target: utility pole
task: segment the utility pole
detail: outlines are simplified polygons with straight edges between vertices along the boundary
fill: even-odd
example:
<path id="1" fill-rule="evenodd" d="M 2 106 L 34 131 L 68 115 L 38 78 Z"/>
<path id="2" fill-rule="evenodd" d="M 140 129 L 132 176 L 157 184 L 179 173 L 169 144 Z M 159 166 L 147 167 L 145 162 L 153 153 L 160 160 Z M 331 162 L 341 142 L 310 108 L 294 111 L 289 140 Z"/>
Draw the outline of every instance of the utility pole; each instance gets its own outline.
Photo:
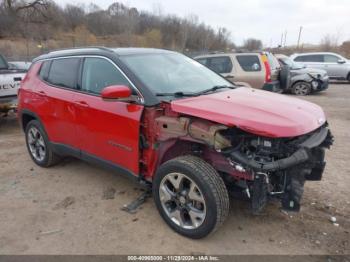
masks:
<path id="1" fill-rule="evenodd" d="M 287 30 L 285 30 L 284 41 L 284 49 L 286 46 L 286 42 L 287 34 Z"/>
<path id="2" fill-rule="evenodd" d="M 281 49 L 283 46 L 283 39 L 284 33 L 282 32 L 280 45 Z"/>
<path id="3" fill-rule="evenodd" d="M 302 26 L 300 26 L 300 28 L 298 38 L 297 45 L 297 49 L 299 49 L 300 40 L 302 31 Z"/>

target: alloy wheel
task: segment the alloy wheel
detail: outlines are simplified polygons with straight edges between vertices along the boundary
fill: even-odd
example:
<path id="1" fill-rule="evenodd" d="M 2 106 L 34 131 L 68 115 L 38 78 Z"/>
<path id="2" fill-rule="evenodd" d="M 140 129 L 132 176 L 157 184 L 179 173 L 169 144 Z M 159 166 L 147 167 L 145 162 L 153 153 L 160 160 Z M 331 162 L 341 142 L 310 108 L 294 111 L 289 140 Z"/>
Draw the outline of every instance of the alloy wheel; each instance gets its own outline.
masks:
<path id="1" fill-rule="evenodd" d="M 159 195 L 162 207 L 169 218 L 177 225 L 185 229 L 195 229 L 202 225 L 206 216 L 206 205 L 204 196 L 196 183 L 191 179 L 185 175 L 180 173 L 170 173 L 163 178 L 160 184 L 159 191 Z"/>
<path id="2" fill-rule="evenodd" d="M 294 93 L 297 95 L 303 95 L 303 96 L 308 94 L 309 92 L 309 86 L 305 83 L 301 83 L 297 84 L 294 88 Z"/>
<path id="3" fill-rule="evenodd" d="M 39 130 L 35 127 L 33 126 L 28 130 L 27 137 L 28 145 L 30 152 L 34 159 L 40 162 L 44 160 L 46 155 L 46 145 L 43 137 Z"/>

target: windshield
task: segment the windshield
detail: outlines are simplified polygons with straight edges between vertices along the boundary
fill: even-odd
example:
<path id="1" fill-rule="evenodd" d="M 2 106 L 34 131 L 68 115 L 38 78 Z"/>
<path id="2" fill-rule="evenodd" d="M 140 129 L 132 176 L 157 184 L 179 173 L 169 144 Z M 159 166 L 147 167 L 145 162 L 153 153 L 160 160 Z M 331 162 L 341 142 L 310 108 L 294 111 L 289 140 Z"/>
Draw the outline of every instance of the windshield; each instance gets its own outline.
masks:
<path id="1" fill-rule="evenodd" d="M 148 54 L 124 56 L 120 58 L 139 79 L 155 94 L 167 93 L 171 94 L 178 93 L 198 93 L 207 90 L 216 86 L 232 86 L 232 84 L 223 78 L 201 64 L 181 54 L 175 53 L 162 53 L 158 54 Z"/>
<path id="2" fill-rule="evenodd" d="M 282 63 L 289 66 L 292 69 L 300 69 L 304 68 L 304 66 L 300 64 L 295 62 L 289 58 L 285 57 L 287 58 L 281 58 Z"/>

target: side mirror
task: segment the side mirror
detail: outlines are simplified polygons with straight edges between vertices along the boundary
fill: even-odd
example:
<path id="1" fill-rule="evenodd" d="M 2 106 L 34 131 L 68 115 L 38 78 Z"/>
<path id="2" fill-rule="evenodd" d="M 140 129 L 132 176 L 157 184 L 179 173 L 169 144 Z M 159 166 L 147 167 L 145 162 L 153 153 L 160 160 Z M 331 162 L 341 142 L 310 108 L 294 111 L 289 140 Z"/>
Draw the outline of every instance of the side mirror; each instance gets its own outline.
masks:
<path id="1" fill-rule="evenodd" d="M 102 100 L 103 99 L 108 100 L 112 100 L 129 98 L 132 94 L 132 92 L 130 88 L 126 86 L 122 85 L 112 85 L 114 86 L 109 86 L 104 88 L 101 93 Z"/>
<path id="2" fill-rule="evenodd" d="M 347 62 L 343 59 L 339 59 L 337 62 L 340 64 L 343 64 Z"/>

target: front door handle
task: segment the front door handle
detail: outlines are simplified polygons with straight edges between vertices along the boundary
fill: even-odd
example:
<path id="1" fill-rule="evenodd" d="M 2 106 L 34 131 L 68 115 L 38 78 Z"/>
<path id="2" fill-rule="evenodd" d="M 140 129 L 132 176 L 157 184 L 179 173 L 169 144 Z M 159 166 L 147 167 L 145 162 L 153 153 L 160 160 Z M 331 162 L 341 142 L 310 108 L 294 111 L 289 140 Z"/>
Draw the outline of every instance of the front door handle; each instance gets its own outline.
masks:
<path id="1" fill-rule="evenodd" d="M 41 90 L 36 93 L 41 96 L 46 96 L 46 93 L 43 91 Z"/>
<path id="2" fill-rule="evenodd" d="M 84 101 L 75 101 L 75 104 L 83 107 L 89 107 L 88 103 Z"/>

